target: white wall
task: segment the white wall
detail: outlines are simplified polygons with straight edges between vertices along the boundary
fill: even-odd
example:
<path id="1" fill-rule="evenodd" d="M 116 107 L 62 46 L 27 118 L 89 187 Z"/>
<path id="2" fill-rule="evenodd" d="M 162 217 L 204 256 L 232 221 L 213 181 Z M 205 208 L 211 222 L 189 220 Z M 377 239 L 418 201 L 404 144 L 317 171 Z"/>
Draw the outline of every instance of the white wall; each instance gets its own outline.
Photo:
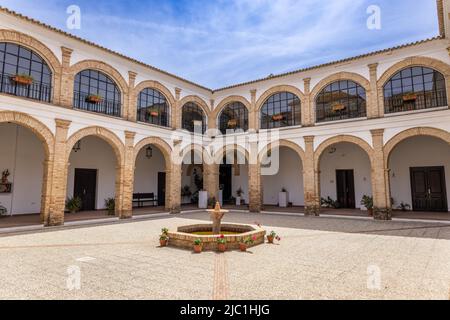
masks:
<path id="1" fill-rule="evenodd" d="M 234 175 L 236 174 L 234 166 L 233 165 L 232 172 L 232 197 L 236 198 L 237 196 L 236 192 L 240 188 L 242 189 L 244 193 L 242 197 L 245 201 L 245 204 L 249 202 L 248 181 L 248 165 L 239 165 L 240 169 L 239 175 L 238 176 Z"/>
<path id="2" fill-rule="evenodd" d="M 41 199 L 43 175 L 43 163 L 45 159 L 45 154 L 43 146 L 40 140 L 28 129 L 12 124 L 0 124 L 0 173 L 7 169 L 10 171 L 11 175 L 8 179 L 13 185 L 13 194 L 0 194 L 0 204 L 8 209 L 8 214 L 20 214 L 39 213 L 41 206 Z"/>
<path id="3" fill-rule="evenodd" d="M 303 169 L 302 163 L 300 158 L 295 151 L 285 147 L 281 147 L 279 150 L 280 160 L 280 167 L 277 174 L 272 176 L 262 176 L 264 199 L 264 204 L 269 205 L 278 205 L 279 201 L 278 196 L 283 187 L 289 192 L 289 201 L 293 203 L 294 206 L 304 206 Z"/>
<path id="4" fill-rule="evenodd" d="M 368 195 L 372 196 L 371 179 L 371 168 L 369 158 L 364 151 L 357 146 L 349 143 L 340 143 L 334 146 L 336 148 L 336 152 L 332 154 L 329 153 L 330 148 L 325 150 L 320 163 L 320 175 L 321 197 L 325 198 L 330 197 L 334 200 L 337 200 L 336 170 L 354 170 L 355 188 L 355 195 L 356 209 L 361 207 L 360 201 L 364 195 Z"/>
<path id="5" fill-rule="evenodd" d="M 89 136 L 81 140 L 81 150 L 77 152 L 72 151 L 70 157 L 69 162 L 70 164 L 68 174 L 67 197 L 73 197 L 74 189 L 74 183 L 75 169 L 94 169 L 98 170 L 97 177 L 96 208 L 98 210 L 105 208 L 104 203 L 105 199 L 115 197 L 115 178 L 117 159 L 116 161 L 116 156 L 111 146 L 103 140 L 97 137 Z"/>
<path id="6" fill-rule="evenodd" d="M 139 153 L 136 162 L 135 174 L 134 187 L 134 193 L 154 193 L 156 197 L 158 193 L 158 172 L 165 172 L 165 162 L 164 157 L 160 150 L 156 146 L 152 146 L 153 151 L 153 155 L 151 159 L 148 159 L 145 155 L 145 147 Z"/>
<path id="7" fill-rule="evenodd" d="M 398 207 L 401 202 L 412 205 L 410 169 L 412 167 L 445 166 L 445 170 L 447 194 L 447 199 L 449 199 L 450 191 L 450 148 L 447 143 L 436 138 L 428 137 L 413 137 L 402 142 L 394 149 L 390 158 L 389 166 L 391 170 L 391 174 L 390 178 L 391 184 L 391 196 L 395 202 L 394 207 Z"/>

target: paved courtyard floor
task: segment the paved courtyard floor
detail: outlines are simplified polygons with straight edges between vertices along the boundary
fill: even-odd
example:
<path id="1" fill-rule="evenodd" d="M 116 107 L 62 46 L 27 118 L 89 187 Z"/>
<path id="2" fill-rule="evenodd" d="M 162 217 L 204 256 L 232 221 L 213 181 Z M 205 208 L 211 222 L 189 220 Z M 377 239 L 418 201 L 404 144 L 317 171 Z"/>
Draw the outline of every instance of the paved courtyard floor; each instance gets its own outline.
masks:
<path id="1" fill-rule="evenodd" d="M 224 220 L 229 222 L 260 223 L 269 231 L 276 230 L 283 240 L 277 245 L 264 245 L 253 248 L 248 253 L 232 252 L 221 254 L 209 252 L 196 255 L 188 251 L 158 247 L 158 235 L 162 227 L 174 229 L 181 225 L 195 223 L 199 220 L 208 220 L 206 213 L 191 213 L 171 217 L 126 223 L 0 237 L 0 299 L 259 299 L 450 299 L 450 224 L 413 222 L 380 222 L 369 220 L 326 218 L 309 218 L 263 214 L 229 213 Z M 80 275 L 80 289 L 76 289 L 78 270 Z"/>

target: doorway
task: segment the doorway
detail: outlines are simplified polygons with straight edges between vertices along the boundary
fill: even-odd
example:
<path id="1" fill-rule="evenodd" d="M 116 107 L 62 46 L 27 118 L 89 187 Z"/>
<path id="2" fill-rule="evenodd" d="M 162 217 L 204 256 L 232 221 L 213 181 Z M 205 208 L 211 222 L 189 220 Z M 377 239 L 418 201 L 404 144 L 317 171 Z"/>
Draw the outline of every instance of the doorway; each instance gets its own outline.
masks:
<path id="1" fill-rule="evenodd" d="M 82 211 L 90 211 L 95 210 L 96 200 L 97 176 L 97 169 L 75 169 L 74 192 L 74 197 L 79 197 L 82 202 Z"/>
<path id="2" fill-rule="evenodd" d="M 166 185 L 166 173 L 164 172 L 159 172 L 158 175 L 158 206 L 165 206 Z"/>
<path id="3" fill-rule="evenodd" d="M 445 172 L 444 167 L 416 167 L 414 168 L 410 168 L 411 178 L 411 184 L 413 208 L 414 211 L 448 212 L 448 206 L 446 188 Z"/>
<path id="4" fill-rule="evenodd" d="M 337 199 L 340 208 L 352 209 L 356 209 L 355 195 L 354 170 L 336 170 L 337 197 Z"/>
<path id="5" fill-rule="evenodd" d="M 220 165 L 219 186 L 223 193 L 223 199 L 224 203 L 229 203 L 232 197 L 232 165 L 225 164 L 221 164 L 223 165 Z"/>

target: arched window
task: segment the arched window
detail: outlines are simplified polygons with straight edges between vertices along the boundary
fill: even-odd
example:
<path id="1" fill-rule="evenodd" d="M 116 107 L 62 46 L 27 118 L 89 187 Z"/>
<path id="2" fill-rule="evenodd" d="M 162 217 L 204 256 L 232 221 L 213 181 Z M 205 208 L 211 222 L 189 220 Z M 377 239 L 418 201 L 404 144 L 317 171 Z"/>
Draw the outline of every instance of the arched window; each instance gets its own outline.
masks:
<path id="1" fill-rule="evenodd" d="M 410 67 L 399 72 L 395 75 L 385 84 L 384 89 L 385 113 L 391 113 L 440 107 L 448 105 L 447 100 L 445 77 L 440 73 L 432 69 L 424 67 Z"/>
<path id="2" fill-rule="evenodd" d="M 168 127 L 169 125 L 169 105 L 166 98 L 162 93 L 157 90 L 149 88 L 146 88 L 140 92 L 138 99 L 137 106 L 137 120 L 143 122 Z"/>
<path id="3" fill-rule="evenodd" d="M 192 102 L 188 102 L 183 106 L 182 111 L 182 128 L 191 132 L 206 133 L 206 118 L 202 109 L 196 104 Z"/>
<path id="4" fill-rule="evenodd" d="M 121 115 L 121 93 L 118 87 L 110 77 L 100 71 L 92 70 L 84 70 L 76 75 L 74 87 L 74 107 L 78 109 L 101 113 L 113 116 L 120 117 Z"/>
<path id="5" fill-rule="evenodd" d="M 231 131 L 242 129 L 240 130 L 247 131 L 248 129 L 248 111 L 244 104 L 240 102 L 232 102 L 227 105 L 222 111 L 219 118 L 219 126 L 220 130 L 223 134 L 227 134 L 227 130 L 233 130 Z"/>
<path id="6" fill-rule="evenodd" d="M 292 126 L 301 125 L 301 103 L 299 98 L 294 94 L 287 92 L 282 92 L 273 95 L 265 102 L 261 109 L 261 129 L 268 129 Z"/>
<path id="7" fill-rule="evenodd" d="M 38 55 L 32 51 L 17 44 L 1 42 L 0 45 L 0 72 L 1 76 L 0 87 L 0 92 L 42 101 L 51 102 L 52 86 L 52 72 L 44 60 Z"/>
<path id="8" fill-rule="evenodd" d="M 355 82 L 348 80 L 344 80 L 340 81 L 337 81 L 327 86 L 320 92 L 316 98 L 316 120 L 318 123 L 323 122 L 340 120 L 365 117 L 367 115 L 366 110 L 366 93 L 364 88 Z"/>

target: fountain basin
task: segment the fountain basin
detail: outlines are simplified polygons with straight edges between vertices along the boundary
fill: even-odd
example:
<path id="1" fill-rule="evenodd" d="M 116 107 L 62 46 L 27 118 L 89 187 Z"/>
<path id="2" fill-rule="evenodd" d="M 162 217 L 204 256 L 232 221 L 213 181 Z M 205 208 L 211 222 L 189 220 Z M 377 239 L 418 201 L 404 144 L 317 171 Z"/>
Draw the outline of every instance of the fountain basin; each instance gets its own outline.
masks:
<path id="1" fill-rule="evenodd" d="M 199 224 L 195 225 L 182 226 L 178 228 L 177 232 L 168 232 L 169 242 L 169 246 L 187 249 L 193 249 L 195 239 L 202 239 L 203 251 L 213 251 L 217 250 L 217 240 L 221 235 L 200 235 L 194 233 L 212 233 L 212 224 Z M 226 223 L 221 225 L 221 230 L 227 241 L 227 250 L 235 250 L 239 249 L 239 245 L 243 239 L 250 237 L 254 237 L 255 239 L 253 246 L 263 244 L 265 240 L 266 231 L 263 229 L 256 226 Z"/>

